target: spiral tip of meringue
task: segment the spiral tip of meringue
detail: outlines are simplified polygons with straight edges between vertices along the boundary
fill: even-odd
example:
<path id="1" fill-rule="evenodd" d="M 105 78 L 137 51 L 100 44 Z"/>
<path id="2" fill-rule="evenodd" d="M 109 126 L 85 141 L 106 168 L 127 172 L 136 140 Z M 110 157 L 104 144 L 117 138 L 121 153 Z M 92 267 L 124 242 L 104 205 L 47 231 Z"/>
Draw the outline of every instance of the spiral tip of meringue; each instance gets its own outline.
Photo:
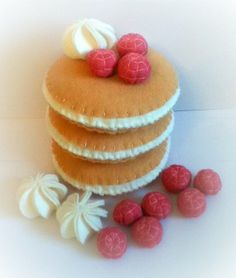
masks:
<path id="1" fill-rule="evenodd" d="M 66 56 L 73 59 L 86 59 L 87 54 L 92 50 L 101 48 L 105 49 L 109 49 L 113 47 L 117 40 L 117 37 L 114 28 L 108 24 L 96 19 L 90 18 L 87 18 L 80 20 L 75 23 L 68 28 L 65 32 L 63 38 L 63 49 Z"/>

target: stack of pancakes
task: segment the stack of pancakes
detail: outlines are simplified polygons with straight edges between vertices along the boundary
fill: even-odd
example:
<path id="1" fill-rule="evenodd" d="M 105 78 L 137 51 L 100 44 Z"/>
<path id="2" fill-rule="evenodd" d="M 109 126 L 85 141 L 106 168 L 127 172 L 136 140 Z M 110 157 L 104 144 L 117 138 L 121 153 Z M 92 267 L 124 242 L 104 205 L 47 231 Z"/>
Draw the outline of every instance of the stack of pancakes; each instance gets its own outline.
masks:
<path id="1" fill-rule="evenodd" d="M 98 78 L 91 73 L 85 60 L 74 60 L 63 56 L 51 67 L 45 79 L 43 91 L 49 106 L 47 117 L 48 129 L 53 141 L 52 144 L 53 160 L 56 170 L 65 181 L 78 188 L 100 194 L 116 195 L 134 190 L 147 184 L 156 178 L 165 165 L 169 150 L 169 137 L 173 127 L 173 114 L 172 109 L 178 98 L 179 94 L 178 80 L 172 67 L 163 57 L 153 50 L 149 50 L 148 58 L 152 68 L 151 77 L 142 84 L 134 85 L 124 83 L 115 75 L 109 78 Z"/>

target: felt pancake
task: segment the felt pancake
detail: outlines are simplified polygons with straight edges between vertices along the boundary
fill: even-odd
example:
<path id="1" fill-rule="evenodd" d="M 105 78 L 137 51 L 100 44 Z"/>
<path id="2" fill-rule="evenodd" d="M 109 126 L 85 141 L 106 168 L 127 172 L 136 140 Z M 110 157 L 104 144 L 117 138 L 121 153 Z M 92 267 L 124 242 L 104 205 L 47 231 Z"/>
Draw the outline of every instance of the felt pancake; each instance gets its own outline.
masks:
<path id="1" fill-rule="evenodd" d="M 152 68 L 150 78 L 140 84 L 133 85 L 127 84 L 120 80 L 117 74 L 109 78 L 100 78 L 93 75 L 90 70 L 87 62 L 83 60 L 76 60 L 68 58 L 64 56 L 55 62 L 46 75 L 43 87 L 43 91 L 47 101 L 54 110 L 70 119 L 88 127 L 104 130 L 117 131 L 124 129 L 136 128 L 154 123 L 169 112 L 176 102 L 179 95 L 179 84 L 174 70 L 170 63 L 162 56 L 150 48 L 147 56 Z"/>
<path id="2" fill-rule="evenodd" d="M 102 195 L 115 195 L 135 190 L 148 184 L 156 178 L 164 167 L 167 160 L 169 148 L 168 139 L 154 149 L 131 160 L 120 163 L 101 163 L 91 162 L 87 160 L 83 160 L 61 148 L 55 141 L 52 142 L 53 156 L 53 160 L 55 168 L 59 175 L 67 182 L 77 188 L 90 191 Z"/>
<path id="3" fill-rule="evenodd" d="M 116 162 L 133 158 L 154 148 L 161 144 L 170 134 L 174 125 L 174 121 L 172 111 L 158 121 L 151 125 L 132 130 L 125 133 L 111 134 L 100 133 L 89 131 L 73 122 L 67 119 L 50 108 L 49 107 L 47 115 L 47 120 L 49 133 L 54 140 L 63 148 L 72 153 L 82 158 L 94 161 L 107 162 Z"/>

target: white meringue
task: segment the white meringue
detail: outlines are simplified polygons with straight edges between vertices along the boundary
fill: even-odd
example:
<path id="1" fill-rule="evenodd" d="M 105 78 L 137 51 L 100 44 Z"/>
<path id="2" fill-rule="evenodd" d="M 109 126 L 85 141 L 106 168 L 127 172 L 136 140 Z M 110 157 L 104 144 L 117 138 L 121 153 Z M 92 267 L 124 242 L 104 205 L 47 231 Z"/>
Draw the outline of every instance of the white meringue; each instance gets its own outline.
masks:
<path id="1" fill-rule="evenodd" d="M 44 218 L 48 218 L 52 213 L 55 210 L 60 206 L 60 202 L 64 199 L 67 194 L 67 187 L 59 182 L 59 180 L 57 176 L 53 174 L 47 174 L 45 175 L 40 173 L 35 177 L 31 177 L 24 181 L 20 187 L 18 191 L 19 204 L 19 208 L 22 214 L 26 217 L 32 219 L 40 216 Z"/>
<path id="2" fill-rule="evenodd" d="M 62 204 L 58 209 L 56 215 L 58 221 L 60 225 L 61 234 L 63 238 L 68 239 L 75 238 L 83 244 L 84 244 L 93 231 L 99 231 L 102 227 L 101 217 L 107 217 L 108 212 L 104 209 L 100 207 L 105 205 L 104 200 L 89 200 L 92 194 L 91 192 L 87 191 L 80 197 L 78 193 L 71 194 Z"/>
<path id="3" fill-rule="evenodd" d="M 74 24 L 68 28 L 64 35 L 63 41 L 63 45 L 64 53 L 69 57 L 75 59 L 79 58 L 80 59 L 85 59 L 87 54 L 92 50 L 100 48 L 105 49 L 109 49 L 113 47 L 117 40 L 116 36 L 115 31 L 112 26 L 95 19 L 83 19 Z"/>

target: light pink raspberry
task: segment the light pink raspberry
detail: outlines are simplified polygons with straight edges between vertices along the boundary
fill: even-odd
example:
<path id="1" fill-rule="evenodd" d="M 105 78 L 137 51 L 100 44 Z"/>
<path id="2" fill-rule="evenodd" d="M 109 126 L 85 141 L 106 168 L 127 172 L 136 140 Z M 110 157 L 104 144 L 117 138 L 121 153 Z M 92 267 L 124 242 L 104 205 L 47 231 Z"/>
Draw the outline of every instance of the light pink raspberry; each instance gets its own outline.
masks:
<path id="1" fill-rule="evenodd" d="M 205 196 L 202 192 L 195 188 L 187 188 L 178 195 L 177 200 L 177 206 L 181 214 L 185 216 L 186 217 L 197 217 L 199 216 L 205 211 L 206 207 L 206 200 Z"/>
<path id="2" fill-rule="evenodd" d="M 125 233 L 120 229 L 117 227 L 106 227 L 100 231 L 97 237 L 97 246 L 98 250 L 104 257 L 113 259 L 120 258 L 125 252 L 127 248 L 127 237 Z"/>
<path id="3" fill-rule="evenodd" d="M 141 83 L 145 81 L 150 76 L 151 70 L 151 66 L 146 57 L 142 56 L 141 54 L 133 53 L 128 53 L 119 60 L 118 65 L 118 74 L 121 79 L 126 82 L 132 84 Z"/>
<path id="4" fill-rule="evenodd" d="M 218 193 L 221 189 L 222 185 L 220 177 L 216 172 L 211 169 L 204 169 L 200 171 L 199 171 L 195 177 L 193 183 L 195 188 L 199 189 L 202 192 L 207 195 L 214 195 Z"/>
<path id="5" fill-rule="evenodd" d="M 146 215 L 155 217 L 159 219 L 163 219 L 167 217 L 171 212 L 172 207 L 170 199 L 164 194 L 159 192 L 150 192 L 144 196 L 142 203 L 142 207 Z"/>
<path id="6" fill-rule="evenodd" d="M 89 53 L 87 57 L 87 61 L 92 72 L 94 74 L 99 77 L 108 77 L 112 75 L 116 66 L 118 59 L 114 51 L 109 49 L 95 49 Z"/>
<path id="7" fill-rule="evenodd" d="M 133 53 L 137 53 L 143 55 L 145 55 L 146 54 L 148 50 L 148 46 L 147 42 L 143 36 L 139 34 L 131 33 L 124 35 L 118 40 L 117 45 L 117 50 L 120 56 L 124 56 L 125 54 L 133 52 Z"/>
<path id="8" fill-rule="evenodd" d="M 113 218 L 117 223 L 122 224 L 127 226 L 131 224 L 141 217 L 142 215 L 142 210 L 140 205 L 134 201 L 133 200 L 125 199 L 127 200 L 123 200 L 117 204 L 113 212 Z"/>
<path id="9" fill-rule="evenodd" d="M 162 226 L 158 219 L 148 216 L 144 216 L 141 218 L 132 225 L 131 230 L 131 234 L 134 241 L 139 245 L 143 247 L 150 248 L 154 247 L 155 245 L 159 244 L 162 238 L 163 232 Z"/>

